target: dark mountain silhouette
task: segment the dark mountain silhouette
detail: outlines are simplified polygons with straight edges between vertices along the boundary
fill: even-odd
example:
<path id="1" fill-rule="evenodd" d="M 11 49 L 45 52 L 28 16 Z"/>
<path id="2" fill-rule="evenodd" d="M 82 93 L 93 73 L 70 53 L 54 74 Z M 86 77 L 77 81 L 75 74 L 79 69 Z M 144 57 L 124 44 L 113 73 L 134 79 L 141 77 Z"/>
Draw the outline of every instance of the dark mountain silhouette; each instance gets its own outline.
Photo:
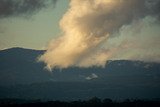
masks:
<path id="1" fill-rule="evenodd" d="M 10 48 L 12 49 L 1 50 L 0 53 L 0 98 L 5 98 L 40 99 L 45 99 L 66 100 L 87 99 L 96 96 L 102 98 L 110 98 L 114 99 L 119 98 L 117 99 L 123 98 L 121 99 L 130 98 L 160 98 L 160 63 L 156 63 L 137 61 L 121 60 L 107 61 L 104 68 L 94 66 L 89 68 L 84 68 L 72 67 L 65 69 L 55 69 L 51 72 L 44 69 L 45 65 L 41 62 L 37 62 L 37 57 L 44 53 L 44 51 L 19 48 Z"/>
<path id="2" fill-rule="evenodd" d="M 39 51 L 27 49 L 17 48 L 13 48 L 9 49 L 0 51 L 0 85 L 7 85 L 24 84 L 38 82 L 44 81 L 48 80 L 49 74 L 43 69 L 44 65 L 41 63 L 37 63 L 37 57 L 45 51 Z"/>

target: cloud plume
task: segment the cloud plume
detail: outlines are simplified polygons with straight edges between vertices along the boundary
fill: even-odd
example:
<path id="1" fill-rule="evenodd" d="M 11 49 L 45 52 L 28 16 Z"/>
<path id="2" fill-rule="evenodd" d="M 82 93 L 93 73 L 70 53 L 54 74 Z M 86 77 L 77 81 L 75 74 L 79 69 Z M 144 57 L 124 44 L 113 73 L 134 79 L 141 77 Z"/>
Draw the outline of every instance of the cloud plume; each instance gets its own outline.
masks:
<path id="1" fill-rule="evenodd" d="M 62 30 L 61 36 L 57 38 L 52 40 L 48 45 L 46 53 L 40 57 L 40 60 L 45 62 L 49 69 L 57 67 L 60 68 L 66 68 L 70 66 L 74 66 L 87 67 L 95 65 L 98 66 L 104 66 L 106 62 L 109 58 L 113 57 L 112 55 L 117 51 L 117 47 L 112 49 L 104 45 L 112 38 L 116 38 L 113 36 L 117 33 L 119 34 L 120 29 L 127 25 L 133 24 L 132 23 L 137 20 L 140 20 L 148 16 L 152 16 L 159 20 L 160 12 L 158 11 L 160 7 L 160 0 L 104 0 L 70 0 L 70 7 L 63 17 L 60 22 L 60 27 Z"/>
<path id="2" fill-rule="evenodd" d="M 31 15 L 36 12 L 43 8 L 45 8 L 50 5 L 52 4 L 54 6 L 56 2 L 56 0 L 0 0 L 0 18 L 4 18 L 9 17 L 18 16 Z"/>

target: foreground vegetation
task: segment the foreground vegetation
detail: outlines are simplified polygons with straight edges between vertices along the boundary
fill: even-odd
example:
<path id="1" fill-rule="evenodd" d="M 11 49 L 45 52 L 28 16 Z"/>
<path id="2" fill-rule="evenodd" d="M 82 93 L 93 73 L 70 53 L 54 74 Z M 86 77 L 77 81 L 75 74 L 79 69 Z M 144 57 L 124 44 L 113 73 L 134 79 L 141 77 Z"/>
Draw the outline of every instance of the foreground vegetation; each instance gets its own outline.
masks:
<path id="1" fill-rule="evenodd" d="M 135 100 L 137 99 L 132 100 L 128 99 L 123 101 L 113 101 L 110 99 L 106 99 L 102 100 L 96 97 L 93 98 L 89 100 L 85 101 L 77 100 L 79 101 L 49 101 L 33 100 L 27 100 L 11 99 L 1 99 L 0 102 L 0 107 L 9 107 L 7 106 L 12 107 L 160 107 L 160 100 Z"/>

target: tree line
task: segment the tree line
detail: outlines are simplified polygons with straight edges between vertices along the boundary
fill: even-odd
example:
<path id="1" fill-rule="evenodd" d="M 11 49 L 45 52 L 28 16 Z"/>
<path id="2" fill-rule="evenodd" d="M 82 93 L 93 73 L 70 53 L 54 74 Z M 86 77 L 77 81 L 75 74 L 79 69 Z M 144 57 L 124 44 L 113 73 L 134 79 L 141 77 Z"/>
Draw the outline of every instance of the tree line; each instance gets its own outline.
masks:
<path id="1" fill-rule="evenodd" d="M 29 100 L 31 101 L 26 100 L 10 99 L 0 99 L 0 107 L 160 107 L 160 102 L 159 98 L 158 100 L 142 100 L 134 99 L 130 100 L 132 99 L 127 99 L 123 101 L 114 101 L 110 99 L 106 98 L 107 99 L 102 100 L 96 97 L 94 97 L 90 99 L 85 101 L 80 100 L 76 101 L 44 101 L 46 102 L 39 100 Z"/>

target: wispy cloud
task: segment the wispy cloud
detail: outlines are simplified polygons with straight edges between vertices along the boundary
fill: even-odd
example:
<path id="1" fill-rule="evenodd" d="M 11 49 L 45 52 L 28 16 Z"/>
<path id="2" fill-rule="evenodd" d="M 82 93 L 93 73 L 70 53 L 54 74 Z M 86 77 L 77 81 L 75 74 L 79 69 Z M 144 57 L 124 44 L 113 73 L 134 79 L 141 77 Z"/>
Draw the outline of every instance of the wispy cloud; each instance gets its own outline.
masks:
<path id="1" fill-rule="evenodd" d="M 108 50 L 112 50 L 115 49 L 115 51 L 111 58 L 114 59 L 121 59 L 136 60 L 140 60 L 150 62 L 160 62 L 160 42 L 159 44 L 160 38 L 160 25 L 158 20 L 157 19 L 157 18 L 150 16 L 148 16 L 144 18 L 137 21 L 132 22 L 130 25 L 126 25 L 120 28 L 120 30 L 118 34 L 117 35 L 116 33 L 114 38 L 110 38 L 106 44 L 104 45 L 108 46 Z"/>
<path id="2" fill-rule="evenodd" d="M 94 73 L 93 73 L 85 78 L 88 80 L 97 79 L 98 77 L 99 76 Z"/>

